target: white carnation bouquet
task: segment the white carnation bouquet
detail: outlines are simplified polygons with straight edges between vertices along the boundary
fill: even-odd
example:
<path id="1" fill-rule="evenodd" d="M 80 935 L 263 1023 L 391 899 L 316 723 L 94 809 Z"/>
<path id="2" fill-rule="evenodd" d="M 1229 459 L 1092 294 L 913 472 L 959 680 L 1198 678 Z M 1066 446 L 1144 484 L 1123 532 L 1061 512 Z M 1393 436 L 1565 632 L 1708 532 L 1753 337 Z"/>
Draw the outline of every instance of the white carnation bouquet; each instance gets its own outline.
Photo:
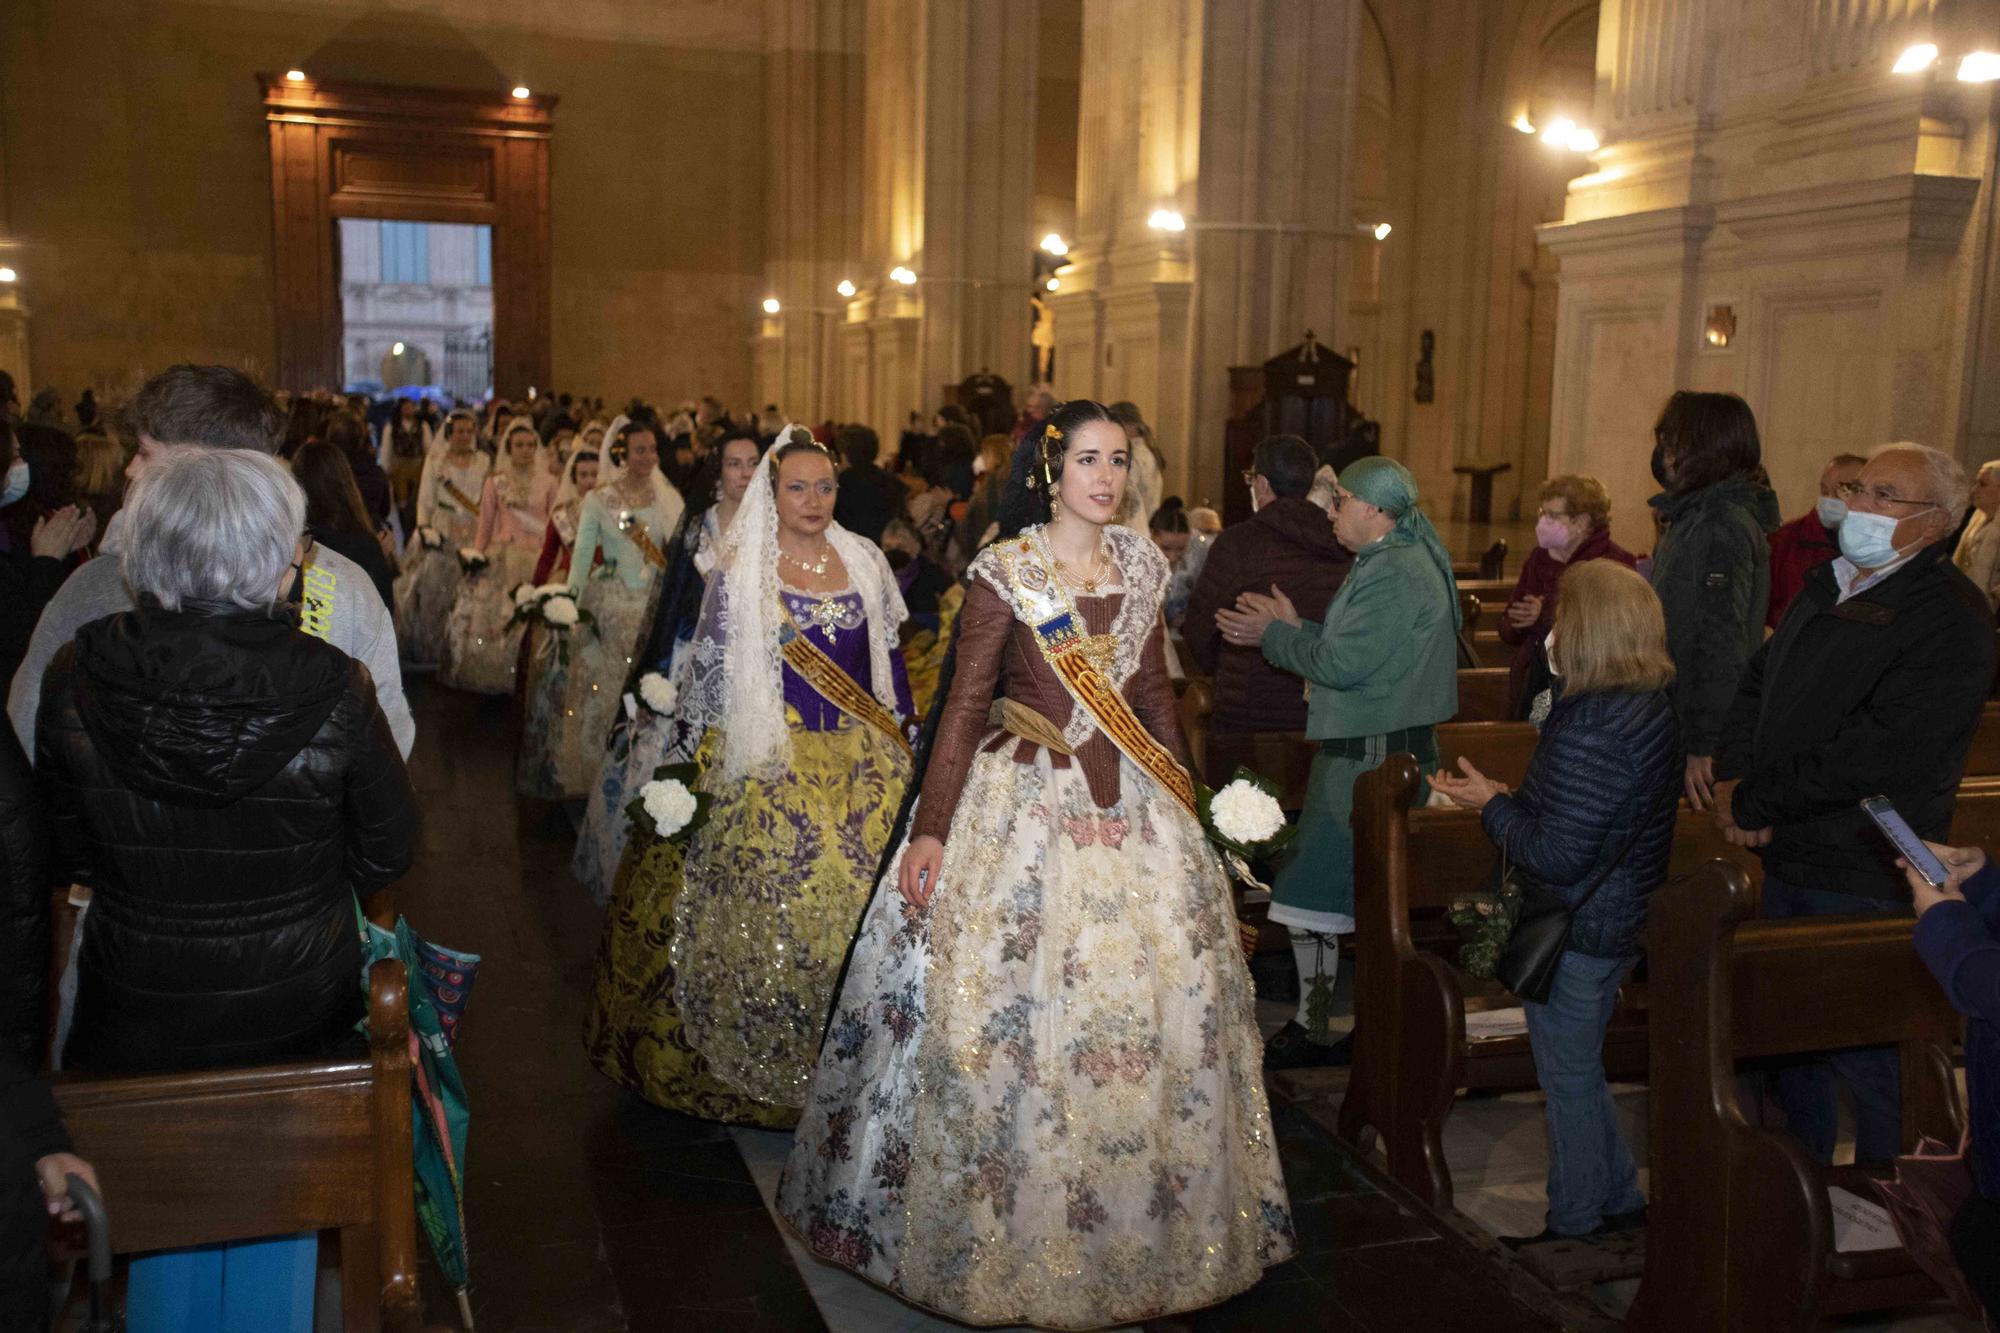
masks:
<path id="1" fill-rule="evenodd" d="M 1296 835 L 1296 827 L 1287 821 L 1280 800 L 1281 789 L 1275 782 L 1240 766 L 1230 781 L 1218 790 L 1197 785 L 1197 813 L 1206 836 L 1219 850 L 1228 869 L 1247 886 L 1269 892 L 1269 887 L 1257 878 L 1250 863 L 1282 849 Z M 1246 955 L 1255 955 L 1257 927 L 1244 921 L 1239 925 Z"/>
<path id="2" fill-rule="evenodd" d="M 664 717 L 672 715 L 676 710 L 678 702 L 678 690 L 674 683 L 659 672 L 646 672 L 639 678 L 637 693 L 640 702 L 653 714 Z"/>
<path id="3" fill-rule="evenodd" d="M 516 587 L 512 595 L 514 608 L 505 628 L 511 629 L 518 625 L 535 625 L 552 632 L 559 660 L 566 666 L 569 659 L 568 633 L 580 625 L 588 627 L 593 634 L 598 633 L 593 613 L 582 608 L 563 582 L 537 586 L 525 584 Z"/>
<path id="4" fill-rule="evenodd" d="M 625 807 L 635 833 L 671 842 L 684 842 L 707 821 L 713 798 L 698 789 L 699 766 L 693 762 L 660 767 Z"/>
<path id="5" fill-rule="evenodd" d="M 487 568 L 490 562 L 484 553 L 473 547 L 460 547 L 457 552 L 458 560 L 462 571 L 467 575 L 475 575 Z"/>

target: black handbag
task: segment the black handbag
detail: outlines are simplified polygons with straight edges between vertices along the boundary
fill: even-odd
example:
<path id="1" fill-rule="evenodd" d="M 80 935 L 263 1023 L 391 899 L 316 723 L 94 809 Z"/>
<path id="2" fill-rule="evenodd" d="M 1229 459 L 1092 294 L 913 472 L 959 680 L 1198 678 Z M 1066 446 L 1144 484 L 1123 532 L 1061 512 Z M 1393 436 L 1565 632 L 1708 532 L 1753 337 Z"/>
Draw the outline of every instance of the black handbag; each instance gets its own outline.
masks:
<path id="1" fill-rule="evenodd" d="M 1602 884 L 1622 863 L 1638 838 L 1635 831 L 1609 865 L 1599 873 L 1573 907 L 1559 893 L 1531 880 L 1524 883 L 1520 896 L 1518 914 L 1494 970 L 1494 977 L 1519 999 L 1546 1004 L 1553 986 L 1555 973 L 1570 934 L 1575 913 L 1581 911 Z"/>

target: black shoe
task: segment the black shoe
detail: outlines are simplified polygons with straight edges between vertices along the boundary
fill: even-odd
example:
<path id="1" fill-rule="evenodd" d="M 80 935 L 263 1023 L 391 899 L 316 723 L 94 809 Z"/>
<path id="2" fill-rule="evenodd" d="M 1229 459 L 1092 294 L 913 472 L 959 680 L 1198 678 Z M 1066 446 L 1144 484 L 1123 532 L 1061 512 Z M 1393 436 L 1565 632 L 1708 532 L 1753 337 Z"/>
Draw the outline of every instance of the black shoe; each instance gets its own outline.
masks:
<path id="1" fill-rule="evenodd" d="M 1263 1063 L 1266 1070 L 1345 1067 L 1351 1063 L 1352 1033 L 1331 1044 L 1313 1042 L 1304 1028 L 1295 1021 L 1289 1021 L 1266 1042 Z"/>
<path id="2" fill-rule="evenodd" d="M 1624 1233 L 1644 1229 L 1647 1224 L 1647 1206 L 1643 1204 L 1636 1209 L 1625 1213 L 1605 1214 L 1602 1219 L 1601 1230 L 1607 1233 Z"/>
<path id="3" fill-rule="evenodd" d="M 1511 1250 L 1518 1251 L 1525 1248 L 1563 1240 L 1584 1240 L 1607 1234 L 1609 1230 L 1608 1226 L 1602 1223 L 1591 1232 L 1574 1235 L 1554 1232 L 1552 1228 L 1546 1227 L 1539 1234 L 1532 1236 L 1504 1236 L 1499 1238 L 1500 1243 Z"/>

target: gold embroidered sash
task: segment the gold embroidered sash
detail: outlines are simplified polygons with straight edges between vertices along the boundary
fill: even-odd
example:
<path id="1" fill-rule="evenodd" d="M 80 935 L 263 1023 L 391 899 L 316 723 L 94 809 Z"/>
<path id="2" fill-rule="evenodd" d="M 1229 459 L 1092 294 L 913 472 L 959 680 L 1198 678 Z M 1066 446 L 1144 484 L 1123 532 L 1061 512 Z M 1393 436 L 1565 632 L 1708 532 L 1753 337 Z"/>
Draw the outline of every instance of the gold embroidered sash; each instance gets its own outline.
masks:
<path id="1" fill-rule="evenodd" d="M 619 524 L 620 528 L 639 550 L 646 562 L 654 568 L 664 570 L 667 564 L 667 558 L 658 544 L 654 541 L 646 524 L 630 513 L 621 517 Z"/>
<path id="2" fill-rule="evenodd" d="M 1016 604 L 1033 630 L 1044 657 L 1079 707 L 1083 708 L 1120 750 L 1199 820 L 1193 778 L 1144 727 L 1121 692 L 1107 679 L 1096 662 L 1084 624 L 1034 534 L 1025 533 L 994 548 Z"/>
<path id="3" fill-rule="evenodd" d="M 786 663 L 830 704 L 859 721 L 871 726 L 895 742 L 907 757 L 914 753 L 896 718 L 881 702 L 814 644 L 799 626 L 780 595 L 780 607 L 785 623 L 780 628 L 780 648 Z"/>
<path id="4" fill-rule="evenodd" d="M 481 513 L 479 503 L 467 497 L 451 478 L 443 478 L 440 483 L 443 491 L 453 500 L 475 517 Z"/>

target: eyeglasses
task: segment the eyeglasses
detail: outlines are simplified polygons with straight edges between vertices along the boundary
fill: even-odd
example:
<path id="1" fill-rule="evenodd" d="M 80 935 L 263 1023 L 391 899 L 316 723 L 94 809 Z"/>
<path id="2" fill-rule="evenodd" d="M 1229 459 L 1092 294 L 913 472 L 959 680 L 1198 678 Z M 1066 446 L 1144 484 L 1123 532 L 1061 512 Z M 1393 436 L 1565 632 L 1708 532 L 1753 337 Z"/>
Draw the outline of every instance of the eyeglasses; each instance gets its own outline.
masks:
<path id="1" fill-rule="evenodd" d="M 1866 494 L 1870 500 L 1876 503 L 1909 506 L 1935 506 L 1936 502 L 1931 500 L 1903 498 L 1879 486 L 1865 488 L 1855 483 L 1856 490 L 1849 494 Z"/>
<path id="2" fill-rule="evenodd" d="M 1864 489 L 1858 481 L 1844 481 L 1836 483 L 1836 492 L 1843 497 L 1851 497 L 1860 493 Z"/>

